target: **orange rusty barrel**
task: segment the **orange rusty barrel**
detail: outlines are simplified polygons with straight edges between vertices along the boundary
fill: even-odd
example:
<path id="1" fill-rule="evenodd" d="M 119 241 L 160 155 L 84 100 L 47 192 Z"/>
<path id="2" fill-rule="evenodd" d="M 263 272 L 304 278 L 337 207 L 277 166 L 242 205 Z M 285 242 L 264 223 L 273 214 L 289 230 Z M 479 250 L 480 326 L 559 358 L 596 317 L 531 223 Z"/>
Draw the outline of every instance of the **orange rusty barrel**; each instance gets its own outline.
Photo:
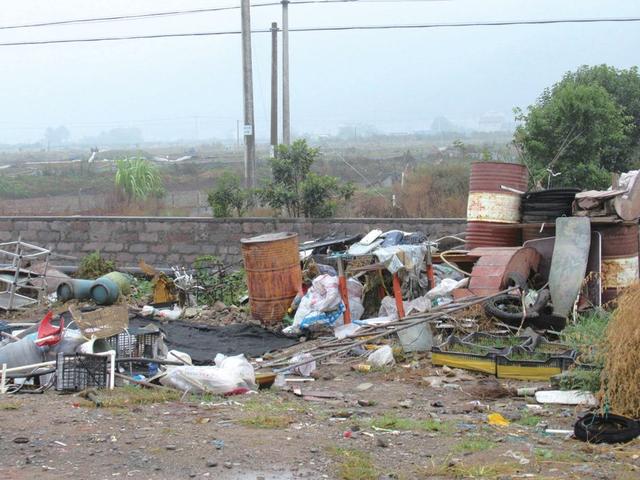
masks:
<path id="1" fill-rule="evenodd" d="M 514 226 L 512 227 L 501 223 L 483 222 L 468 222 L 466 230 L 466 235 L 465 240 L 466 244 L 466 248 L 470 250 L 475 248 L 488 247 L 512 247 L 520 245 L 520 230 Z"/>
<path id="2" fill-rule="evenodd" d="M 271 325 L 281 322 L 300 287 L 302 282 L 302 276 L 300 264 L 298 236 L 296 232 L 266 234 L 241 240 L 242 252 L 247 279 L 249 298 L 252 316 L 265 325 Z"/>
<path id="3" fill-rule="evenodd" d="M 639 279 L 639 233 L 638 224 L 617 224 L 615 225 L 599 225 L 593 229 L 601 233 L 602 239 L 602 293 L 603 301 L 607 302 L 616 298 L 619 290 L 630 285 Z"/>
<path id="4" fill-rule="evenodd" d="M 504 225 L 512 225 L 520 223 L 520 209 L 521 195 L 508 189 L 524 192 L 527 188 L 528 174 L 525 166 L 519 164 L 495 162 L 476 162 L 471 165 L 471 172 L 469 184 L 469 194 L 467 212 L 467 230 L 466 241 L 468 249 L 480 247 L 500 247 L 520 245 L 520 233 L 516 227 L 504 227 Z"/>

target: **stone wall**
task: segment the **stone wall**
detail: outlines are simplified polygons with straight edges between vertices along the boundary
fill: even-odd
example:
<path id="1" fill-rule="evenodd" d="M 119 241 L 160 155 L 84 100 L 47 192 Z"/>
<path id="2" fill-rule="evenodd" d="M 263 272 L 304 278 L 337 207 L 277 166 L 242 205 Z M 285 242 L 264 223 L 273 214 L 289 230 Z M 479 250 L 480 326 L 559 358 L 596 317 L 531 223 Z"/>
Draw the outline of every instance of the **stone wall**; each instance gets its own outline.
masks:
<path id="1" fill-rule="evenodd" d="M 350 234 L 365 233 L 377 227 L 382 230 L 397 229 L 408 231 L 422 231 L 434 238 L 463 231 L 467 222 L 463 219 L 308 219 L 244 218 L 222 219 L 191 217 L 0 217 L 0 243 L 19 239 L 50 249 L 61 256 L 53 259 L 53 264 L 64 265 L 77 263 L 77 259 L 95 250 L 100 250 L 106 257 L 116 260 L 120 266 L 136 266 L 140 258 L 160 268 L 180 264 L 188 265 L 199 255 L 215 255 L 228 263 L 241 259 L 240 239 L 266 233 L 281 231 L 291 231 L 299 233 L 301 241 L 314 239 L 328 234 Z"/>

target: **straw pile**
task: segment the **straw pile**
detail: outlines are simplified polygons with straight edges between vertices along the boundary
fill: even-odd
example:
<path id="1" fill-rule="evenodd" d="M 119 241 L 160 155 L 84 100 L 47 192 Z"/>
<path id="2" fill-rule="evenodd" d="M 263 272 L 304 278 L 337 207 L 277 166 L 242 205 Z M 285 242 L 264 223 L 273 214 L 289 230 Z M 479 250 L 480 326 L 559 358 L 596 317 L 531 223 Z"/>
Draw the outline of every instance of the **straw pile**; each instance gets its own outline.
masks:
<path id="1" fill-rule="evenodd" d="M 640 354 L 640 284 L 636 283 L 626 289 L 618 299 L 618 306 L 607 329 L 607 348 L 605 366 L 602 377 L 602 385 L 600 395 L 603 401 L 609 403 L 611 412 L 633 418 L 640 418 Z"/>

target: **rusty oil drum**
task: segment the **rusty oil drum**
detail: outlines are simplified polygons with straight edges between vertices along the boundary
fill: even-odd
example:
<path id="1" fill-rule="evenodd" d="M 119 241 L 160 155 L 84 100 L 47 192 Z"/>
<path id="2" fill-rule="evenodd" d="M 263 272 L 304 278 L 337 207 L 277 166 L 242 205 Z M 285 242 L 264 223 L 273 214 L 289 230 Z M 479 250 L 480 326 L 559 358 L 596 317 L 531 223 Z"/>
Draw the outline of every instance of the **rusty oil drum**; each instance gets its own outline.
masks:
<path id="1" fill-rule="evenodd" d="M 603 302 L 607 302 L 616 298 L 619 291 L 637 281 L 639 277 L 639 233 L 638 224 L 619 224 L 617 225 L 604 225 L 594 226 L 595 230 L 600 232 L 602 237 L 602 294 Z"/>
<path id="2" fill-rule="evenodd" d="M 265 325 L 272 325 L 281 322 L 298 291 L 302 282 L 302 276 L 300 264 L 298 234 L 290 232 L 266 234 L 241 240 L 243 258 L 247 279 L 251 312 L 253 317 Z"/>
<path id="3" fill-rule="evenodd" d="M 521 196 L 517 193 L 502 189 L 503 186 L 522 192 L 527 190 L 528 174 L 526 167 L 519 164 L 495 162 L 476 162 L 471 164 L 471 172 L 469 184 L 469 195 L 467 211 L 467 222 L 466 245 L 468 249 L 480 247 L 503 247 L 520 245 L 521 238 L 519 229 L 514 225 L 520 223 L 520 210 Z"/>

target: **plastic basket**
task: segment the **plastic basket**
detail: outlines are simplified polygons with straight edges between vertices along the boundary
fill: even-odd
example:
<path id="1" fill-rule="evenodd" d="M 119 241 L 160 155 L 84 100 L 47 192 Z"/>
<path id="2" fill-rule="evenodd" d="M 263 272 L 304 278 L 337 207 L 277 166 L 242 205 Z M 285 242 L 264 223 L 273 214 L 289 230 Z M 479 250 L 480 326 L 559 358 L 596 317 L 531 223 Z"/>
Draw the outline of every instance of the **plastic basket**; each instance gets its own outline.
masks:
<path id="1" fill-rule="evenodd" d="M 506 378 L 524 380 L 548 381 L 552 376 L 557 375 L 566 370 L 575 362 L 572 356 L 553 355 L 539 352 L 538 353 L 529 351 L 521 347 L 514 347 L 506 355 L 498 355 L 496 358 L 496 376 L 499 378 Z M 514 358 L 517 356 L 532 357 L 530 359 L 524 358 Z"/>
<path id="2" fill-rule="evenodd" d="M 105 356 L 78 353 L 72 354 L 59 353 L 56 360 L 56 391 L 79 391 L 88 388 L 103 388 L 107 386 L 107 368 L 109 359 Z"/>
<path id="3" fill-rule="evenodd" d="M 476 332 L 466 336 L 462 340 L 463 342 L 484 347 L 489 349 L 498 353 L 506 353 L 511 347 L 521 347 L 530 350 L 534 346 L 533 338 L 529 336 L 521 336 L 517 337 L 511 336 L 502 336 L 489 334 L 480 332 Z"/>
<path id="4" fill-rule="evenodd" d="M 493 349 L 483 347 L 464 342 L 454 336 L 450 336 L 447 341 L 439 346 L 435 346 L 431 348 L 432 353 L 431 358 L 432 364 L 436 366 L 448 366 L 454 368 L 459 368 L 496 375 L 496 357 L 500 352 Z"/>
<path id="5" fill-rule="evenodd" d="M 110 347 L 116 351 L 116 358 L 122 358 L 141 357 L 154 359 L 158 357 L 158 351 L 161 335 L 161 331 L 152 332 L 141 330 L 128 330 L 108 338 L 106 340 Z"/>

